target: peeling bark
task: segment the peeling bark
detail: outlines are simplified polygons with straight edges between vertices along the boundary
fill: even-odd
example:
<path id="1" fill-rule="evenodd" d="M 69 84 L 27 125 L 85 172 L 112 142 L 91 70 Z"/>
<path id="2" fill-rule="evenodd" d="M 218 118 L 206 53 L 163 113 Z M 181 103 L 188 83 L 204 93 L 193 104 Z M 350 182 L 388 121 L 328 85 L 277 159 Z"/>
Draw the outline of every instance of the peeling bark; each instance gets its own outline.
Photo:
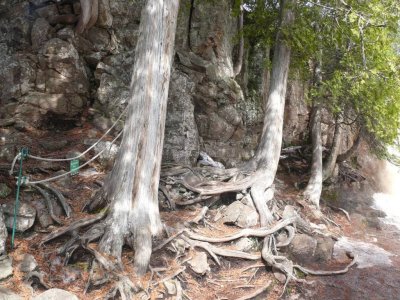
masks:
<path id="1" fill-rule="evenodd" d="M 324 181 L 330 178 L 332 175 L 334 171 L 336 164 L 337 156 L 338 156 L 341 145 L 342 135 L 342 120 L 340 116 L 338 116 L 336 120 L 335 127 L 334 135 L 330 152 L 328 157 L 324 165 L 323 175 L 323 179 Z"/>
<path id="2" fill-rule="evenodd" d="M 313 107 L 311 122 L 311 131 L 312 147 L 313 151 L 312 156 L 311 175 L 307 186 L 304 192 L 305 198 L 312 204 L 319 208 L 319 203 L 322 190 L 323 177 L 322 174 L 323 171 L 322 156 L 321 125 L 321 109 L 319 105 Z"/>
<path id="3" fill-rule="evenodd" d="M 252 188 L 252 192 L 253 200 L 260 214 L 260 220 L 261 224 L 271 223 L 270 216 L 273 216 L 265 203 L 265 197 L 261 196 L 272 186 L 278 166 L 282 142 L 283 122 L 286 93 L 291 51 L 284 39 L 283 33 L 283 29 L 294 23 L 294 14 L 292 8 L 295 3 L 293 0 L 282 1 L 280 30 L 277 35 L 276 42 L 272 64 L 271 79 L 268 94 L 268 100 L 266 106 L 262 135 L 255 155 L 245 168 L 257 169 L 257 173 L 261 174 L 260 178 Z M 269 198 L 273 199 L 273 192 Z"/>
<path id="4" fill-rule="evenodd" d="M 240 1 L 240 13 L 238 23 L 238 31 L 240 35 L 239 48 L 237 60 L 235 64 L 233 72 L 234 72 L 234 77 L 235 77 L 241 73 L 242 65 L 243 65 L 244 47 L 244 43 L 243 28 L 244 18 L 243 5 L 243 1 Z"/>
<path id="5" fill-rule="evenodd" d="M 97 205 L 98 199 L 103 199 L 111 205 L 106 221 L 105 232 L 100 242 L 99 247 L 100 252 L 110 254 L 120 260 L 122 247 L 126 239 L 135 249 L 134 267 L 137 273 L 142 274 L 146 272 L 149 263 L 151 252 L 151 237 L 161 231 L 161 224 L 158 205 L 158 190 L 164 134 L 167 100 L 179 2 L 178 0 L 148 0 L 142 12 L 139 30 L 140 34 L 135 53 L 134 68 L 131 83 L 127 118 L 124 127 L 123 139 L 113 169 L 107 178 L 103 187 L 93 199 Z"/>
<path id="6" fill-rule="evenodd" d="M 91 27 L 96 23 L 98 16 L 98 0 L 80 0 L 81 8 L 81 14 L 79 17 L 79 19 L 75 30 L 78 34 L 82 34 L 83 32 Z"/>
<path id="7" fill-rule="evenodd" d="M 345 152 L 339 155 L 338 156 L 336 160 L 338 164 L 347 160 L 357 151 L 362 139 L 362 129 L 360 129 L 360 130 L 355 141 L 354 141 L 352 146 Z"/>

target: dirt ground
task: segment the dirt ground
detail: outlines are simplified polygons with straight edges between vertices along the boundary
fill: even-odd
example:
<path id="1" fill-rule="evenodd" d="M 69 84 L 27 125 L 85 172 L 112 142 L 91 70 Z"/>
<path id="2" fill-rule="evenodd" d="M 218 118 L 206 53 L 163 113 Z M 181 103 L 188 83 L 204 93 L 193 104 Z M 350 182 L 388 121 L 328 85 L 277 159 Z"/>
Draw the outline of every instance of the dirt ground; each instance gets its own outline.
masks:
<path id="1" fill-rule="evenodd" d="M 400 281 L 400 263 L 397 257 L 393 257 L 394 267 L 389 269 L 371 269 L 365 270 L 353 269 L 346 275 L 332 276 L 321 279 L 310 276 L 308 279 L 317 281 L 316 285 L 306 285 L 298 283 L 290 283 L 282 296 L 284 284 L 274 277 L 271 268 L 261 266 L 263 261 L 251 261 L 221 258 L 220 267 L 210 256 L 208 260 L 211 270 L 202 276 L 194 273 L 186 263 L 193 254 L 191 249 L 178 257 L 167 245 L 152 255 L 151 264 L 152 271 L 147 273 L 143 278 L 136 278 L 132 269 L 133 251 L 128 248 L 124 249 L 122 258 L 124 267 L 123 273 L 145 290 L 150 299 L 175 299 L 167 296 L 163 282 L 172 277 L 178 279 L 182 287 L 184 299 L 239 299 L 270 283 L 268 289 L 256 299 L 400 299 L 399 287 L 390 287 Z M 35 281 L 32 290 L 25 281 L 17 266 L 25 253 L 32 254 L 38 262 L 39 268 L 45 275 L 44 280 L 49 286 L 64 289 L 73 293 L 83 300 L 103 299 L 111 287 L 111 282 L 99 286 L 87 288 L 92 255 L 80 248 L 70 259 L 68 265 L 64 265 L 65 258 L 57 255 L 56 251 L 69 237 L 62 237 L 40 246 L 42 238 L 58 226 L 54 226 L 42 231 L 35 227 L 22 234 L 16 234 L 15 249 L 8 248 L 8 253 L 13 259 L 14 275 L 0 284 L 28 298 L 41 292 L 45 289 Z M 91 128 L 89 124 L 82 127 L 60 132 L 47 132 L 33 131 L 28 133 L 30 140 L 20 142 L 36 155 L 55 157 L 64 157 L 70 151 L 84 150 L 83 140 L 87 137 L 87 133 Z M 98 181 L 104 180 L 105 170 L 99 164 L 93 163 L 88 167 L 97 169 L 98 174 L 86 177 L 78 175 L 71 177 L 68 185 L 53 184 L 62 192 L 73 209 L 72 217 L 68 219 L 61 217 L 65 225 L 88 215 L 81 212 L 82 208 L 90 198 L 94 190 L 99 188 Z M 366 234 L 372 234 L 376 237 L 378 245 L 393 253 L 400 252 L 399 234 L 395 229 L 388 227 L 372 230 L 362 225 L 349 222 L 343 213 L 330 211 L 330 218 L 342 228 L 332 226 L 332 231 L 338 234 L 363 240 Z M 304 175 L 302 170 L 288 174 L 286 166 L 281 166 L 278 177 L 283 184 L 277 189 L 275 197 L 297 207 L 302 207 L 297 201 L 300 191 L 294 186 Z M 194 217 L 200 212 L 202 205 L 197 204 L 170 210 L 161 205 L 161 214 L 163 222 L 168 226 L 177 228 Z M 24 171 L 34 179 L 47 178 L 56 170 L 62 169 L 68 170 L 68 163 L 43 164 L 28 159 L 24 164 Z M 206 217 L 207 222 L 197 226 L 196 230 L 209 236 L 217 236 L 234 232 L 239 228 L 225 225 L 221 222 L 212 222 L 216 209 L 210 209 Z M 37 140 L 64 140 L 68 141 L 67 146 L 60 151 L 46 151 L 38 145 Z M 39 199 L 40 195 L 22 190 L 22 201 Z M 0 173 L 0 180 L 15 188 L 14 178 Z M 15 191 L 6 199 L 2 199 L 1 203 L 15 201 Z M 338 269 L 340 265 L 319 266 L 319 268 Z M 165 236 L 155 240 L 155 247 L 164 240 Z M 368 298 L 368 289 L 376 296 Z M 373 290 L 378 284 L 382 290 Z M 385 291 L 389 297 L 384 297 Z"/>

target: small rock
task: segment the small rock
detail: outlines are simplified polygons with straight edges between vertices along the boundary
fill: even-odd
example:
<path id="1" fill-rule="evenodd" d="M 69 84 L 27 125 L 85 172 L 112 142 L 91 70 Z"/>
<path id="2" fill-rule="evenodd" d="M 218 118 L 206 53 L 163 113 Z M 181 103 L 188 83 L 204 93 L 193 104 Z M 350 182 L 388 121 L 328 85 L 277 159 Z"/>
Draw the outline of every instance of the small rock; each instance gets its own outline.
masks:
<path id="1" fill-rule="evenodd" d="M 211 270 L 209 265 L 207 261 L 207 255 L 203 252 L 196 252 L 194 256 L 188 263 L 193 271 L 198 274 L 200 275 L 204 275 L 206 272 Z"/>
<path id="2" fill-rule="evenodd" d="M 0 280 L 3 280 L 9 277 L 13 274 L 12 262 L 12 258 L 8 256 L 3 256 L 1 257 L 0 258 Z"/>
<path id="3" fill-rule="evenodd" d="M 289 250 L 290 255 L 295 259 L 295 261 L 301 264 L 304 263 L 310 263 L 314 262 L 314 255 L 316 250 L 317 244 L 317 240 L 310 236 L 305 234 L 296 234 L 288 248 Z"/>
<path id="4" fill-rule="evenodd" d="M 71 293 L 61 289 L 53 288 L 54 289 L 50 289 L 39 295 L 33 298 L 33 300 L 61 300 L 59 299 L 66 300 L 79 300 L 79 298 L 75 295 Z"/>
<path id="5" fill-rule="evenodd" d="M 112 166 L 118 152 L 119 148 L 118 146 L 108 141 L 100 141 L 94 148 L 95 153 L 97 154 L 103 151 L 99 156 L 98 159 L 99 163 L 104 167 L 107 167 Z"/>
<path id="6" fill-rule="evenodd" d="M 20 271 L 26 273 L 28 273 L 34 270 L 38 266 L 36 261 L 33 255 L 29 254 L 25 254 L 20 265 Z"/>
<path id="7" fill-rule="evenodd" d="M 242 199 L 244 195 L 240 193 L 237 193 L 236 196 L 236 200 L 241 200 Z"/>
<path id="8" fill-rule="evenodd" d="M 180 283 L 176 281 L 178 280 L 172 280 L 172 279 L 164 282 L 164 284 L 166 291 L 168 295 L 176 295 L 177 293 L 177 284 L 179 284 Z"/>
<path id="9" fill-rule="evenodd" d="M 93 121 L 93 125 L 99 130 L 102 131 L 108 130 L 112 125 L 112 121 L 109 119 L 103 116 L 96 116 Z"/>
<path id="10" fill-rule="evenodd" d="M 226 223 L 233 223 L 242 228 L 246 228 L 257 225 L 259 219 L 258 214 L 256 210 L 246 205 L 239 201 L 235 201 L 227 207 L 224 213 L 223 222 Z"/>
<path id="11" fill-rule="evenodd" d="M 276 279 L 281 283 L 285 283 L 286 281 L 286 276 L 281 272 L 277 270 L 273 269 L 273 274 Z"/>
<path id="12" fill-rule="evenodd" d="M 223 223 L 235 223 L 239 217 L 241 210 L 246 205 L 244 205 L 239 201 L 235 201 L 227 207 L 223 214 L 223 220 L 222 218 Z"/>
<path id="13" fill-rule="evenodd" d="M 248 228 L 257 225 L 259 220 L 259 216 L 256 210 L 246 205 L 245 204 L 243 208 L 240 212 L 240 214 L 236 222 L 236 225 L 242 228 Z"/>
<path id="14" fill-rule="evenodd" d="M 80 278 L 81 271 L 75 268 L 71 267 L 64 267 L 63 270 L 61 277 L 64 284 L 68 284 L 73 282 Z"/>
<path id="15" fill-rule="evenodd" d="M 36 210 L 30 205 L 24 202 L 21 202 L 18 209 L 16 221 L 16 232 L 23 232 L 27 230 L 33 226 L 35 220 L 36 214 Z M 3 209 L 5 220 L 5 224 L 7 228 L 11 230 L 13 228 L 14 216 L 14 203 L 8 203 L 3 205 Z"/>
<path id="16" fill-rule="evenodd" d="M 11 193 L 12 192 L 11 188 L 10 188 L 4 183 L 0 183 L 0 198 L 4 198 L 8 197 Z"/>
<path id="17" fill-rule="evenodd" d="M 22 300 L 24 299 L 20 296 L 16 294 L 10 290 L 6 288 L 2 287 L 0 287 L 0 300 Z"/>
<path id="18" fill-rule="evenodd" d="M 250 251 L 254 246 L 254 242 L 251 239 L 247 238 L 243 237 L 245 238 L 240 238 L 234 245 L 236 249 L 236 250 L 246 252 Z"/>

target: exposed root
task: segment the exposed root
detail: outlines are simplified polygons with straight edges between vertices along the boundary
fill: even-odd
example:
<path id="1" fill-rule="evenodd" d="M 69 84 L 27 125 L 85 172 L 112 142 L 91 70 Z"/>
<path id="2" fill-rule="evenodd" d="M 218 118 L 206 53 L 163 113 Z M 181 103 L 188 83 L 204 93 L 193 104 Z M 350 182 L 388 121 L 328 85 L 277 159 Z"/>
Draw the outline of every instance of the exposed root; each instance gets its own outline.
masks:
<path id="1" fill-rule="evenodd" d="M 335 271 L 314 270 L 312 270 L 298 265 L 294 265 L 293 268 L 299 269 L 302 272 L 307 275 L 325 276 L 336 275 L 344 274 L 348 272 L 351 266 L 352 267 L 357 261 L 357 256 L 355 256 L 350 264 L 349 264 L 343 269 Z"/>
<path id="2" fill-rule="evenodd" d="M 206 214 L 207 214 L 208 210 L 208 206 L 204 206 L 201 210 L 199 214 L 189 222 L 192 223 L 199 224 L 200 221 L 204 219 Z"/>
<path id="3" fill-rule="evenodd" d="M 40 244 L 41 245 L 58 237 L 70 232 L 72 232 L 78 229 L 95 223 L 99 221 L 104 218 L 107 212 L 107 209 L 105 209 L 100 213 L 98 214 L 93 217 L 86 218 L 84 219 L 78 220 L 65 227 L 59 228 L 43 238 Z"/>
<path id="4" fill-rule="evenodd" d="M 53 220 L 60 225 L 63 225 L 63 222 L 55 215 L 52 201 L 46 191 L 36 185 L 30 185 L 39 192 L 44 198 L 46 202 L 46 205 L 48 209 L 50 215 Z"/>
<path id="5" fill-rule="evenodd" d="M 215 243 L 227 242 L 238 239 L 243 237 L 247 237 L 251 236 L 256 237 L 265 237 L 272 234 L 289 225 L 296 223 L 298 217 L 290 217 L 292 218 L 285 219 L 280 221 L 271 228 L 263 227 L 265 228 L 253 229 L 247 228 L 240 231 L 232 235 L 221 237 L 213 238 L 200 235 L 192 232 L 187 232 L 188 236 L 192 239 L 206 242 Z"/>
<path id="6" fill-rule="evenodd" d="M 224 257 L 239 258 L 249 260 L 259 260 L 262 256 L 258 254 L 252 254 L 240 251 L 220 248 L 212 245 L 206 242 L 203 242 L 197 241 L 184 237 L 184 239 L 192 248 L 197 247 L 201 248 L 205 250 L 211 255 L 218 265 L 220 265 L 219 259 L 218 259 L 216 255 L 222 256 Z"/>
<path id="7" fill-rule="evenodd" d="M 211 198 L 213 197 L 211 196 L 199 196 L 193 199 L 183 201 L 179 200 L 178 199 L 175 203 L 180 206 L 185 206 L 194 204 L 202 202 Z"/>
<path id="8" fill-rule="evenodd" d="M 276 244 L 276 247 L 279 248 L 288 246 L 292 241 L 295 235 L 295 228 L 292 226 L 287 226 L 283 228 L 288 232 L 288 237 L 284 242 L 280 242 Z"/>
<path id="9" fill-rule="evenodd" d="M 61 192 L 47 184 L 43 183 L 39 183 L 38 185 L 51 191 L 56 197 L 59 201 L 67 217 L 70 217 L 71 215 L 72 210 L 71 208 L 65 199 Z"/>
<path id="10" fill-rule="evenodd" d="M 159 191 L 160 189 L 165 196 L 168 201 L 169 205 L 171 210 L 175 210 L 176 208 L 175 201 L 170 194 L 166 187 L 160 184 L 159 187 Z"/>
<path id="11" fill-rule="evenodd" d="M 262 287 L 256 290 L 252 293 L 242 297 L 235 299 L 238 300 L 247 300 L 256 298 L 259 295 L 263 293 L 268 290 L 269 286 L 271 285 L 272 281 L 267 281 L 267 283 Z"/>
<path id="12" fill-rule="evenodd" d="M 182 234 L 182 233 L 186 231 L 186 229 L 182 229 L 184 230 L 181 230 L 176 233 L 170 237 L 168 238 L 159 245 L 153 248 L 153 252 L 155 252 L 161 249 L 166 245 Z"/>

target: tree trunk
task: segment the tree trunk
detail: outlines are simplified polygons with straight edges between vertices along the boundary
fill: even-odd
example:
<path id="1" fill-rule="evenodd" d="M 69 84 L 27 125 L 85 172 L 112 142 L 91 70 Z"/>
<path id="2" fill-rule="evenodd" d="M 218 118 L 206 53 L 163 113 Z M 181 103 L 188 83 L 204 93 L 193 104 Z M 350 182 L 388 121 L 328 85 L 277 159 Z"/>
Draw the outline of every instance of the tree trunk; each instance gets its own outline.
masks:
<path id="1" fill-rule="evenodd" d="M 78 23 L 76 27 L 76 32 L 80 34 L 91 27 L 96 23 L 98 16 L 99 11 L 98 0 L 80 0 L 81 8 L 81 14 L 79 17 Z"/>
<path id="2" fill-rule="evenodd" d="M 347 160 L 357 151 L 362 139 L 362 131 L 363 129 L 361 128 L 356 139 L 353 143 L 353 144 L 346 152 L 339 155 L 338 156 L 336 160 L 337 163 L 339 163 L 343 162 Z"/>
<path id="3" fill-rule="evenodd" d="M 100 251 L 110 254 L 120 259 L 123 245 L 127 239 L 135 248 L 134 266 L 137 273 L 142 275 L 147 269 L 151 254 L 152 236 L 161 230 L 161 224 L 158 205 L 158 189 L 164 134 L 167 100 L 178 9 L 179 0 L 148 0 L 142 12 L 139 33 L 139 39 L 136 46 L 134 66 L 130 89 L 130 98 L 128 106 L 128 112 L 123 131 L 123 139 L 114 166 L 103 187 L 96 197 L 101 197 L 110 204 L 109 212 L 106 222 L 106 229 L 99 246 Z M 97 204 L 99 199 L 93 199 Z"/>
<path id="4" fill-rule="evenodd" d="M 270 82 L 270 74 L 271 76 L 270 67 L 270 63 L 269 65 L 270 59 L 270 47 L 268 46 L 266 46 L 265 53 L 265 60 L 268 62 L 263 69 L 262 91 L 262 99 L 263 107 L 264 113 L 267 109 L 268 97 Z"/>
<path id="5" fill-rule="evenodd" d="M 312 156 L 311 175 L 304 193 L 305 198 L 312 204 L 319 208 L 319 203 L 322 190 L 323 177 L 322 176 L 323 171 L 322 156 L 321 126 L 321 110 L 320 105 L 315 105 L 312 111 L 311 124 L 311 128 L 312 150 L 313 148 Z"/>
<path id="6" fill-rule="evenodd" d="M 240 35 L 239 48 L 238 57 L 236 63 L 234 67 L 234 77 L 235 77 L 240 74 L 242 67 L 243 63 L 244 49 L 244 43 L 243 28 L 244 18 L 243 5 L 243 1 L 240 1 L 240 10 L 238 31 Z"/>
<path id="7" fill-rule="evenodd" d="M 293 7 L 296 1 L 292 0 L 283 0 L 281 3 L 281 22 L 280 29 L 277 35 L 272 65 L 271 77 L 266 108 L 262 135 L 255 155 L 246 167 L 252 169 L 257 169 L 256 175 L 260 177 L 252 187 L 251 191 L 255 205 L 260 215 L 260 222 L 262 227 L 272 222 L 273 218 L 265 200 L 265 194 L 269 194 L 268 200 L 273 199 L 273 191 L 268 191 L 272 186 L 278 166 L 280 156 L 282 140 L 283 122 L 287 81 L 289 69 L 291 51 L 284 38 L 283 31 L 294 22 Z"/>
<path id="8" fill-rule="evenodd" d="M 324 165 L 323 178 L 324 181 L 330 178 L 332 175 L 334 171 L 336 164 L 337 156 L 338 156 L 341 144 L 342 136 L 342 119 L 339 115 L 336 119 L 334 135 L 332 143 L 331 150 L 327 159 Z"/>

